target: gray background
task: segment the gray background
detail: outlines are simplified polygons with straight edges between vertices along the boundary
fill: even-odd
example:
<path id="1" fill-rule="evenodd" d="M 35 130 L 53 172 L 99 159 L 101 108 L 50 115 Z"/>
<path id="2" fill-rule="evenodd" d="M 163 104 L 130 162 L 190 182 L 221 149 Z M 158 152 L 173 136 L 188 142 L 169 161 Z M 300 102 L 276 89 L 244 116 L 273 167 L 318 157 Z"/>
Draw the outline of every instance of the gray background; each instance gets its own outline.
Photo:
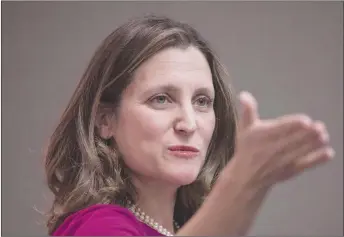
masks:
<path id="1" fill-rule="evenodd" d="M 46 234 L 43 219 L 39 211 L 46 211 L 50 204 L 51 197 L 45 185 L 42 152 L 52 131 L 55 126 L 94 50 L 109 33 L 130 17 L 150 12 L 164 14 L 193 24 L 212 44 L 228 68 L 236 91 L 244 89 L 252 92 L 259 101 L 260 111 L 263 118 L 294 112 L 305 112 L 327 124 L 337 156 L 333 162 L 308 172 L 275 188 L 262 207 L 260 214 L 251 231 L 251 235 L 319 235 L 343 235 L 343 44 L 343 8 L 341 2 L 173 2 L 138 3 L 104 2 L 100 3 L 84 2 L 2 2 L 2 193 L 2 234 L 31 235 Z"/>

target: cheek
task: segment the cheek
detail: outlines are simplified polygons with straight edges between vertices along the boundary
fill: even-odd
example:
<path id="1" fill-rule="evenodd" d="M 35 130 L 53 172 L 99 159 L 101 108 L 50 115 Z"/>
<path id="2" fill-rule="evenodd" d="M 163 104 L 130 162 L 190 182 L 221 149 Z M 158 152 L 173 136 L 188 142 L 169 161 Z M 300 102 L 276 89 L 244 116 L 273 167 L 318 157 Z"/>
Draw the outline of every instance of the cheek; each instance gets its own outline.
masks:
<path id="1" fill-rule="evenodd" d="M 142 109 L 140 110 L 134 112 L 136 113 L 131 114 L 131 121 L 128 121 L 127 125 L 125 126 L 132 127 L 135 133 L 135 131 L 145 138 L 145 140 L 160 140 L 161 142 L 161 138 L 165 133 L 169 126 L 168 116 L 166 116 L 166 114 L 156 112 L 148 110 L 149 109 Z"/>
<path id="2" fill-rule="evenodd" d="M 209 145 L 211 138 L 215 128 L 215 123 L 216 121 L 214 112 L 207 115 L 209 116 L 202 117 L 204 118 L 199 121 L 201 121 L 200 124 L 201 132 L 203 139 L 207 146 L 208 145 Z"/>
<path id="3" fill-rule="evenodd" d="M 168 117 L 163 113 L 158 113 L 153 111 L 136 109 L 135 111 L 128 111 L 122 114 L 121 119 L 117 125 L 117 132 L 116 140 L 118 144 L 120 152 L 123 154 L 125 162 L 131 169 L 138 173 L 147 174 L 154 173 L 160 165 L 161 160 L 156 158 L 163 156 L 164 137 L 168 129 L 169 124 Z"/>
<path id="4" fill-rule="evenodd" d="M 137 108 L 136 110 L 128 111 L 122 114 L 121 120 L 118 125 L 118 133 L 122 142 L 122 147 L 127 150 L 130 149 L 134 149 L 140 152 L 146 153 L 157 152 L 161 149 L 161 145 L 164 135 L 168 129 L 168 116 L 155 112 L 151 111 L 146 108 Z"/>

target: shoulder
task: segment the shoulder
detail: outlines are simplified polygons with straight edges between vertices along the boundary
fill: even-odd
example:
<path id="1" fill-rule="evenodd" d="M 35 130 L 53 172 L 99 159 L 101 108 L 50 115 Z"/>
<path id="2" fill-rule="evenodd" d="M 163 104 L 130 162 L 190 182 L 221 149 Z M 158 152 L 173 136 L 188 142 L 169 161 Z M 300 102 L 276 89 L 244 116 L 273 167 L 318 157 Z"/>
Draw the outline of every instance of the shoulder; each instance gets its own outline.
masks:
<path id="1" fill-rule="evenodd" d="M 59 226 L 53 234 L 55 236 L 88 236 L 92 235 L 105 236 L 140 236 L 144 235 L 144 229 L 142 225 L 131 212 L 127 209 L 117 205 L 103 204 L 97 204 L 78 211 L 74 213 L 65 219 L 63 223 Z"/>

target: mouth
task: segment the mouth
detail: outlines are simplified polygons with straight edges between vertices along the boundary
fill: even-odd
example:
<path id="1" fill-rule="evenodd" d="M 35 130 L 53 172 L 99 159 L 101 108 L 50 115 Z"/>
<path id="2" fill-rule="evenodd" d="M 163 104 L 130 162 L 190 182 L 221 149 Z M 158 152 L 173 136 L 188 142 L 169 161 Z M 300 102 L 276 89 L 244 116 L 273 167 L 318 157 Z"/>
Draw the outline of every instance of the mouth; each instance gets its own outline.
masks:
<path id="1" fill-rule="evenodd" d="M 170 154 L 177 157 L 182 158 L 188 159 L 196 157 L 199 153 L 200 152 L 197 148 L 190 146 L 179 145 L 177 146 L 170 146 L 168 149 Z"/>

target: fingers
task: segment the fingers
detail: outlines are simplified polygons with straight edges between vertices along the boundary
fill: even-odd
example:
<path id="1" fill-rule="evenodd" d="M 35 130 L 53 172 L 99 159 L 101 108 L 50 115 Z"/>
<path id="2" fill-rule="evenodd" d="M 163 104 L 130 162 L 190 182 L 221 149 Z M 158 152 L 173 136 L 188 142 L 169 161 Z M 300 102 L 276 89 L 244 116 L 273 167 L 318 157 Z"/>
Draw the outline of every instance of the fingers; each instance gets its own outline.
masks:
<path id="1" fill-rule="evenodd" d="M 298 157 L 302 157 L 315 150 L 328 145 L 329 141 L 329 136 L 325 126 L 322 122 L 318 121 L 313 124 L 309 125 L 309 128 L 301 131 L 290 136 L 285 137 L 285 138 L 280 140 L 278 146 L 281 148 L 277 152 L 278 157 L 283 157 L 283 163 L 290 163 L 294 159 Z"/>
<path id="2" fill-rule="evenodd" d="M 286 180 L 306 170 L 317 166 L 321 164 L 325 163 L 333 158 L 334 154 L 334 150 L 329 146 L 329 136 L 324 123 L 318 121 L 313 124 L 309 130 L 305 132 L 301 132 L 296 134 L 289 139 L 284 139 L 285 147 L 279 155 L 283 161 L 279 165 L 284 168 L 281 173 L 280 180 Z"/>
<path id="3" fill-rule="evenodd" d="M 326 163 L 332 159 L 333 159 L 335 153 L 334 151 L 331 147 L 327 146 L 316 150 L 301 158 L 296 160 L 297 161 L 292 162 L 289 164 L 281 175 L 279 180 L 284 181 L 292 177 L 294 177 L 300 174 L 309 169 L 314 168 L 318 166 Z"/>
<path id="4" fill-rule="evenodd" d="M 317 165 L 324 163 L 330 160 L 334 157 L 335 153 L 332 147 L 327 146 L 314 151 L 310 153 L 304 157 L 298 160 L 293 163 L 294 169 L 296 172 L 300 172 L 305 170 L 306 169 L 314 167 Z"/>
<path id="5" fill-rule="evenodd" d="M 239 121 L 239 130 L 245 129 L 255 122 L 258 118 L 257 105 L 257 103 L 254 97 L 248 92 L 241 92 L 239 96 L 239 98 L 241 106 L 241 111 Z"/>
<path id="6" fill-rule="evenodd" d="M 300 150 L 299 154 L 295 153 L 295 157 L 291 157 L 291 165 L 296 172 L 300 172 L 326 162 L 330 160 L 334 157 L 334 150 L 329 145 L 329 136 L 325 126 L 323 122 L 317 121 L 315 125 L 316 136 L 314 136 L 315 140 L 313 138 L 313 143 L 308 143 L 308 147 L 306 144 L 298 150 Z"/>
<path id="7" fill-rule="evenodd" d="M 280 117 L 276 119 L 270 120 L 266 120 L 264 124 L 264 129 L 266 129 L 266 131 L 265 136 L 270 138 L 272 140 L 282 139 L 294 133 L 305 131 L 305 130 L 309 129 L 313 122 L 310 117 L 307 116 L 302 114 L 296 114 L 292 115 L 288 115 Z"/>

